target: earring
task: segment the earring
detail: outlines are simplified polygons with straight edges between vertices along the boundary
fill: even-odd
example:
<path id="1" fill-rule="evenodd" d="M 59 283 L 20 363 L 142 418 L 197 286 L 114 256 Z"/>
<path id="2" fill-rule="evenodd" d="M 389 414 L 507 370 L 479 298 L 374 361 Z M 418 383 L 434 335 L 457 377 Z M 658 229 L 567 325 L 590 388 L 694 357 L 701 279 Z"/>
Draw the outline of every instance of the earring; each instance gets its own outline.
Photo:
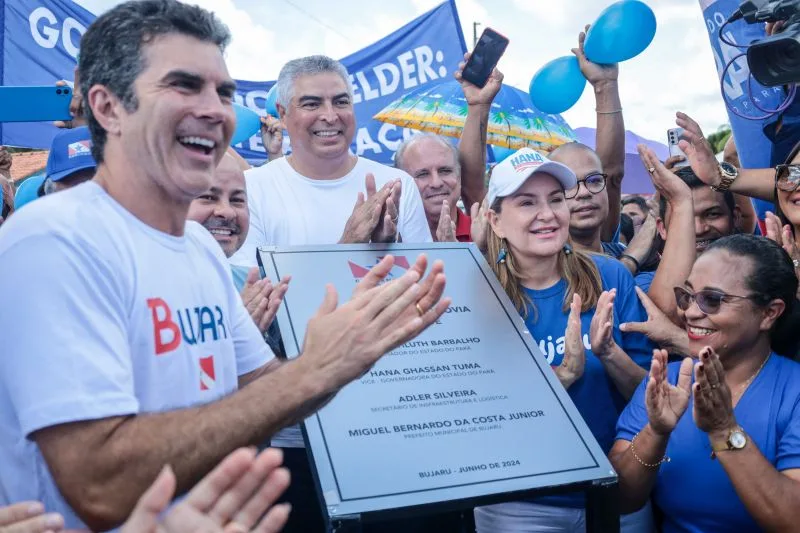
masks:
<path id="1" fill-rule="evenodd" d="M 506 263 L 507 251 L 504 245 L 505 241 L 504 238 L 501 242 L 501 246 L 499 250 L 496 262 L 496 264 L 504 264 Z"/>
<path id="2" fill-rule="evenodd" d="M 563 247 L 564 254 L 568 256 L 572 254 L 573 253 L 573 249 L 570 243 L 565 243 L 565 244 Z"/>

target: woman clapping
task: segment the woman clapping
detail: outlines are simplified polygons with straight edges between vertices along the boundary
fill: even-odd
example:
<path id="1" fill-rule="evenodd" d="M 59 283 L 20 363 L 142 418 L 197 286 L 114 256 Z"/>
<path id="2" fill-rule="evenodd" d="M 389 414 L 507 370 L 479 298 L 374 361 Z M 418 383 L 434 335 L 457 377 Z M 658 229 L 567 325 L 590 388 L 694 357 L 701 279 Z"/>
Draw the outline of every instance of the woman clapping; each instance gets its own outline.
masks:
<path id="1" fill-rule="evenodd" d="M 640 508 L 651 496 L 664 514 L 663 532 L 797 531 L 800 505 L 800 365 L 783 355 L 795 353 L 800 331 L 795 295 L 798 285 L 791 257 L 773 241 L 750 235 L 735 235 L 717 240 L 697 259 L 685 284 L 675 289 L 676 302 L 688 335 L 691 357 L 680 363 L 668 363 L 666 351 L 655 350 L 649 378 L 644 381 L 619 419 L 617 440 L 609 456 L 620 477 L 623 512 Z"/>

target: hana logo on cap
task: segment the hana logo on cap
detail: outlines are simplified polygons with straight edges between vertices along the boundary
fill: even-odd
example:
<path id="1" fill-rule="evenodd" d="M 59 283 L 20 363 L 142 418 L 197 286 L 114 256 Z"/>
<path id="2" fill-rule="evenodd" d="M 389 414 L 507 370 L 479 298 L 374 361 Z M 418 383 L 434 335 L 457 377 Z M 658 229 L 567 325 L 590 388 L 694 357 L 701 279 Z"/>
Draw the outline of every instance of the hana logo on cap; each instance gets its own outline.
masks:
<path id="1" fill-rule="evenodd" d="M 545 162 L 544 158 L 539 153 L 532 150 L 526 150 L 525 152 L 511 157 L 510 162 L 513 169 L 518 173 L 522 173 L 531 169 L 535 169 Z"/>
<path id="2" fill-rule="evenodd" d="M 68 157 L 71 159 L 75 157 L 83 156 L 87 155 L 91 155 L 91 141 L 87 140 L 82 140 L 68 145 Z"/>

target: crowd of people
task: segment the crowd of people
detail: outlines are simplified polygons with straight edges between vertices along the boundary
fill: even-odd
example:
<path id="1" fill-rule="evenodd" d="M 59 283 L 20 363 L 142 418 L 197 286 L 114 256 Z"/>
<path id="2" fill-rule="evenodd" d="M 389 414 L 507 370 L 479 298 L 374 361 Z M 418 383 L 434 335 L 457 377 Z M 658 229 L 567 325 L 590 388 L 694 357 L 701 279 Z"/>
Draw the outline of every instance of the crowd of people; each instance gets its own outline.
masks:
<path id="1" fill-rule="evenodd" d="M 386 243 L 472 242 L 479 249 L 619 476 L 622 532 L 797 531 L 796 512 L 800 502 L 800 310 L 798 295 L 800 204 L 800 139 L 775 169 L 741 169 L 731 140 L 720 164 L 695 120 L 678 111 L 684 157 L 661 160 L 645 145 L 638 150 L 657 192 L 653 198 L 623 197 L 625 135 L 618 66 L 593 64 L 583 53 L 584 32 L 574 52 L 597 102 L 596 149 L 570 142 L 544 154 L 524 147 L 487 170 L 486 147 L 489 112 L 504 78 L 496 68 L 482 88 L 456 74 L 469 107 L 459 144 L 434 134 L 417 134 L 399 146 L 393 168 L 352 154 L 356 125 L 349 74 L 340 63 L 320 54 L 288 61 L 276 82 L 278 118 L 264 118 L 261 131 L 270 160 L 254 169 L 229 147 L 236 122 L 232 102 L 235 87 L 222 56 L 231 34 L 211 12 L 173 0 L 143 0 L 123 3 L 99 17 L 82 37 L 71 120 L 53 140 L 45 175 L 28 204 L 15 207 L 13 185 L 1 176 L 0 251 L 4 362 L 0 369 L 0 531 L 27 533 L 64 530 L 322 532 L 326 526 L 298 422 L 326 404 L 340 389 L 366 372 L 383 355 L 420 334 L 447 310 L 445 264 L 420 255 L 403 276 L 385 283 L 394 262 L 389 255 L 372 268 L 347 301 L 330 286 L 309 324 L 301 356 L 287 359 L 275 316 L 292 281 L 262 278 L 255 262 L 258 247 Z M 585 530 L 585 497 L 580 494 L 562 494 L 380 524 L 364 524 L 364 530 L 460 533 L 573 532 Z M 750 197 L 775 202 L 760 237 Z M 0 149 L 0 172 L 8 172 L 12 158 Z M 280 152 L 284 130 L 292 143 L 289 156 Z"/>

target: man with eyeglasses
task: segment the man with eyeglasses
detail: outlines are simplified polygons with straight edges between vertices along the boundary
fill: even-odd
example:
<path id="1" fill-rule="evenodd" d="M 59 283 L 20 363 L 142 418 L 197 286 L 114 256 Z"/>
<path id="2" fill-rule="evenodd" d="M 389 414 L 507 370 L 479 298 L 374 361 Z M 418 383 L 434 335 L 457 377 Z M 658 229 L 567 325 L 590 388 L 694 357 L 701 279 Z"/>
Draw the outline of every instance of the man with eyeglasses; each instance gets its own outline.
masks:
<path id="1" fill-rule="evenodd" d="M 571 143 L 558 147 L 548 157 L 569 167 L 578 176 L 578 185 L 565 193 L 570 211 L 570 236 L 575 245 L 588 251 L 605 254 L 621 260 L 632 274 L 636 274 L 641 263 L 649 251 L 649 246 L 638 246 L 628 250 L 618 240 L 618 229 L 621 206 L 621 182 L 624 175 L 625 141 L 624 123 L 618 88 L 618 65 L 601 65 L 593 63 L 586 58 L 583 47 L 586 34 L 580 33 L 578 48 L 573 50 L 578 59 L 582 73 L 594 88 L 597 114 L 596 151 L 580 143 Z"/>

